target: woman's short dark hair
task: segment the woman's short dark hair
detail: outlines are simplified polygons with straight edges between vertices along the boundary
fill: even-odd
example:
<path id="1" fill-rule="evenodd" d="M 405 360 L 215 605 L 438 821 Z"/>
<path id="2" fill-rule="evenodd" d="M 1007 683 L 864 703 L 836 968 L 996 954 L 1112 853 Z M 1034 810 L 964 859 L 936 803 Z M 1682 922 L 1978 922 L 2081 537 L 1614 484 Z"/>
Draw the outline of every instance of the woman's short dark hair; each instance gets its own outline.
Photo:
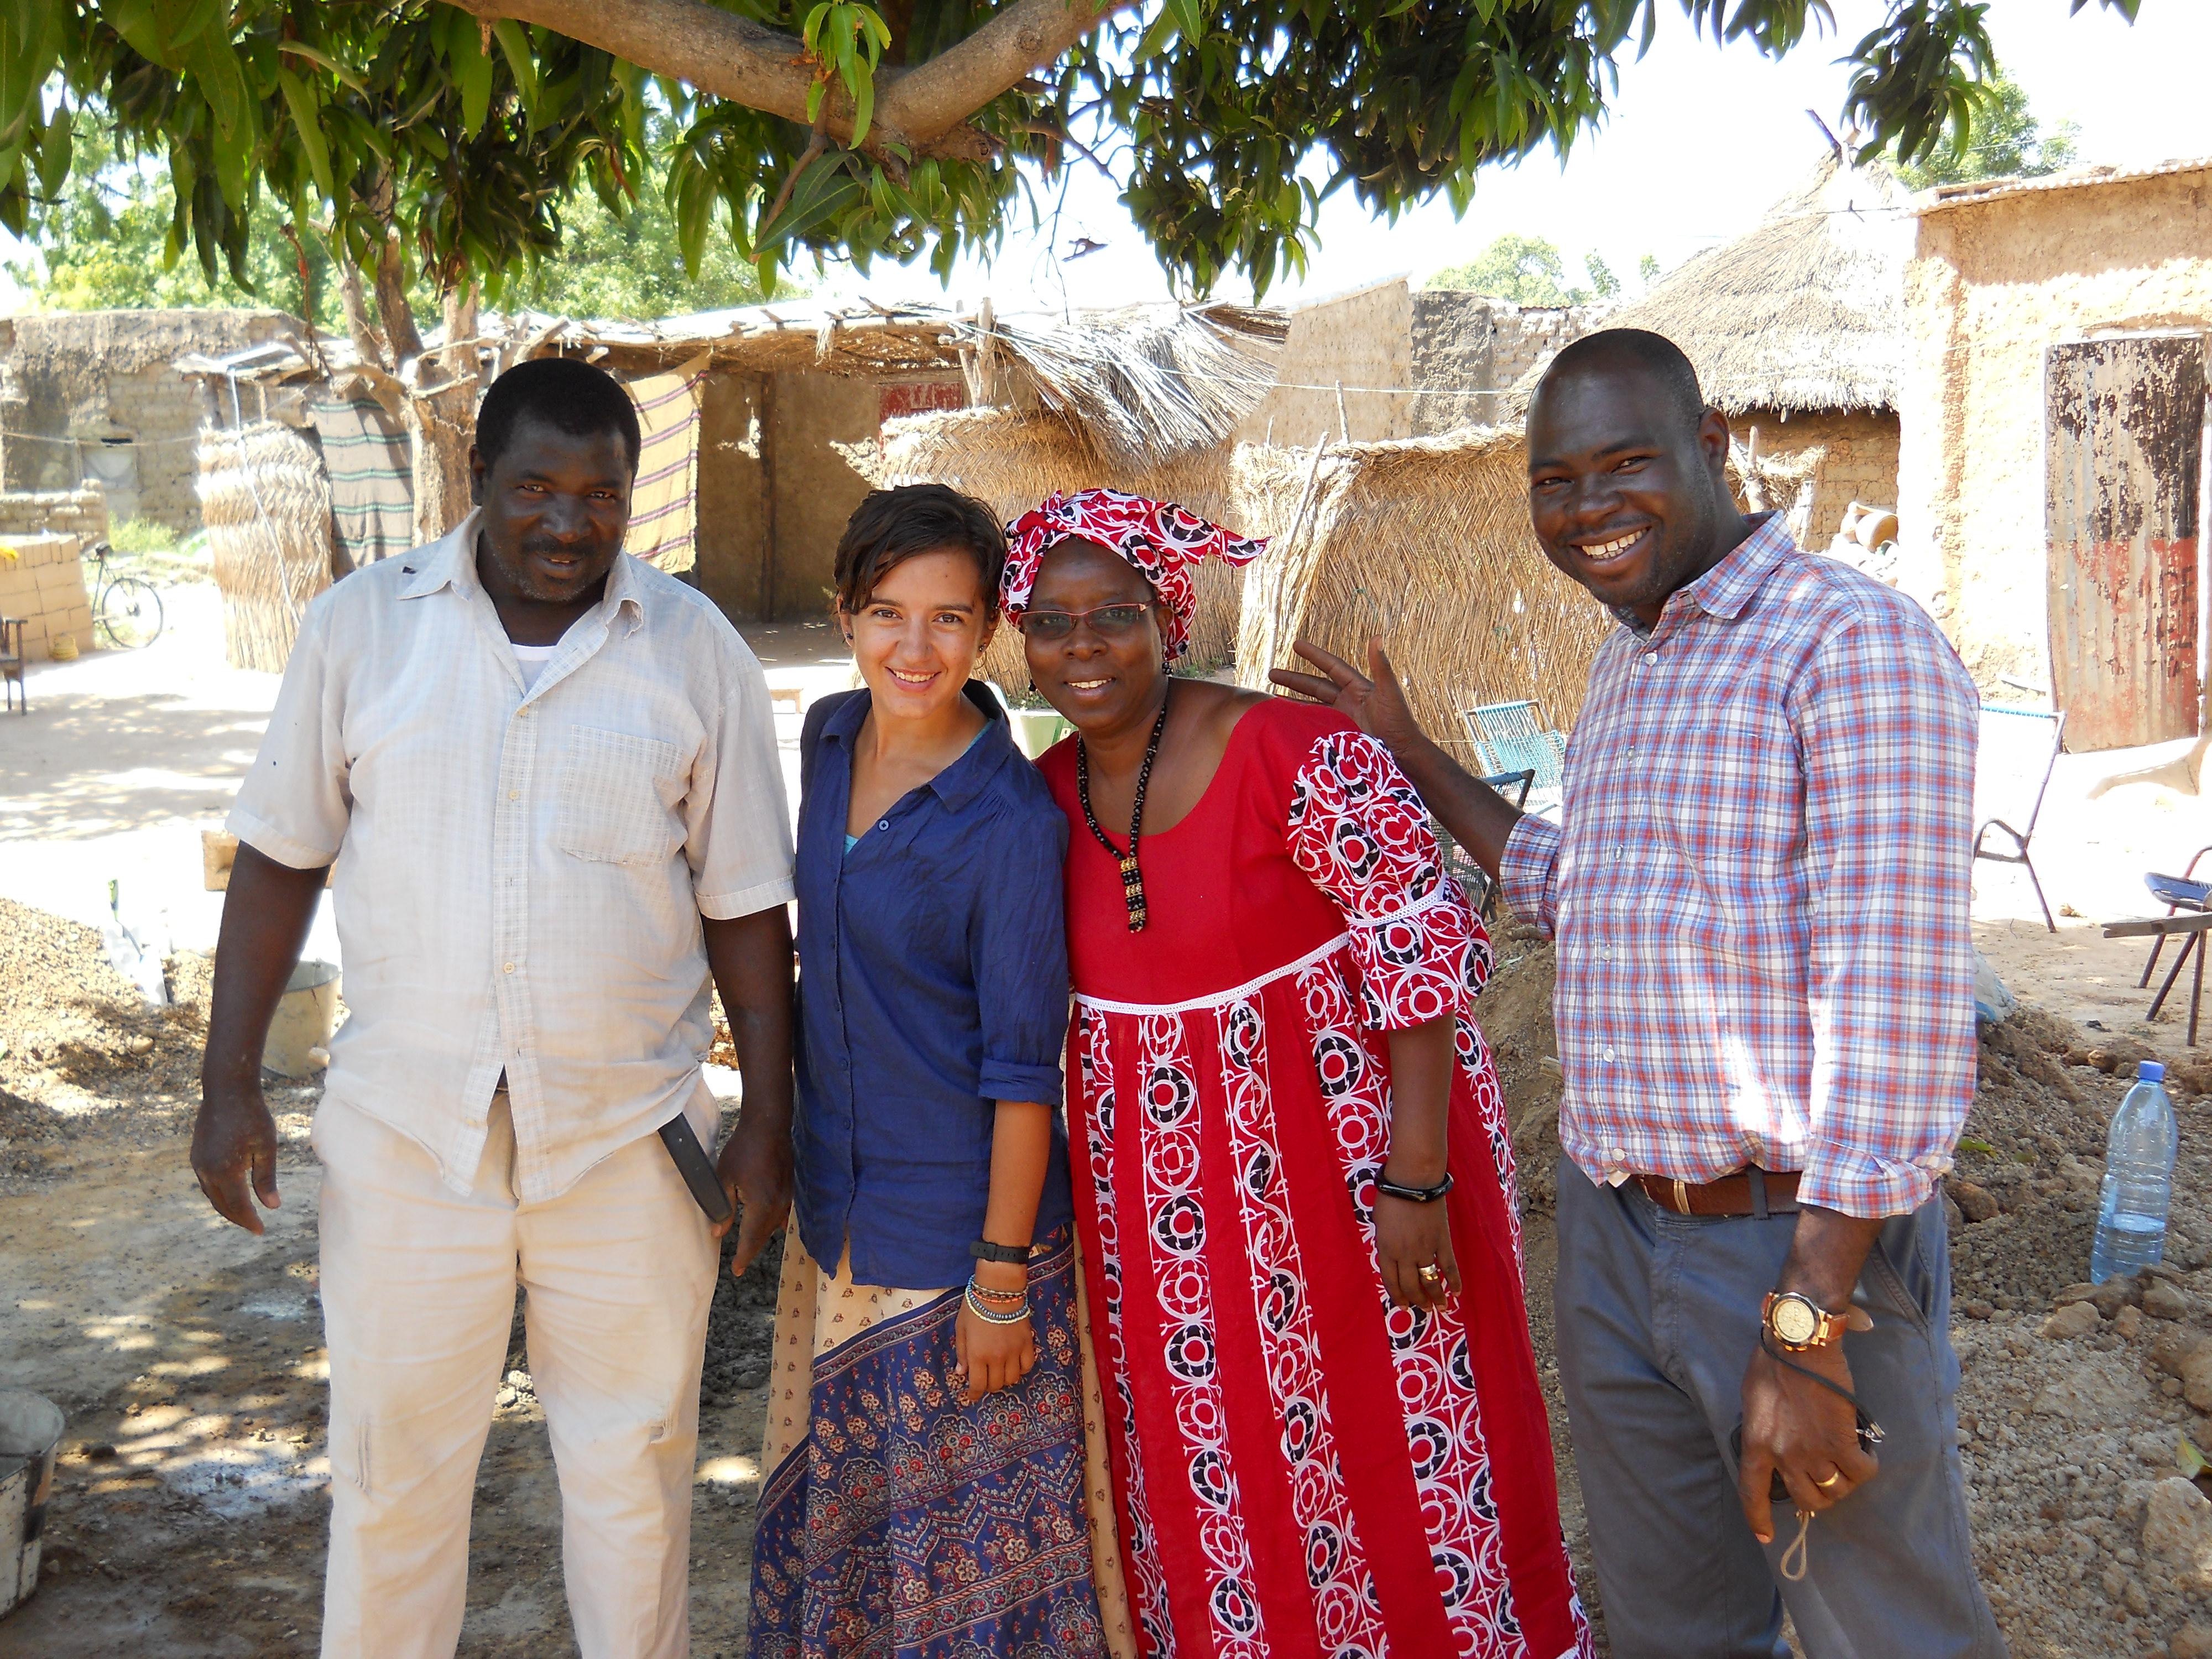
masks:
<path id="1" fill-rule="evenodd" d="M 837 607 L 848 614 L 859 611 L 890 570 L 911 557 L 942 551 L 963 552 L 972 558 L 977 569 L 987 620 L 997 615 L 1000 580 L 1008 550 L 999 515 L 985 503 L 941 483 L 921 483 L 871 491 L 849 519 L 836 552 L 835 580 Z"/>
<path id="2" fill-rule="evenodd" d="M 524 361 L 507 370 L 492 384 L 478 412 L 474 439 L 477 453 L 489 469 L 508 447 L 517 422 L 527 416 L 574 438 L 612 432 L 621 438 L 633 473 L 637 465 L 642 441 L 635 405 L 625 388 L 605 371 L 578 359 L 551 357 Z"/>

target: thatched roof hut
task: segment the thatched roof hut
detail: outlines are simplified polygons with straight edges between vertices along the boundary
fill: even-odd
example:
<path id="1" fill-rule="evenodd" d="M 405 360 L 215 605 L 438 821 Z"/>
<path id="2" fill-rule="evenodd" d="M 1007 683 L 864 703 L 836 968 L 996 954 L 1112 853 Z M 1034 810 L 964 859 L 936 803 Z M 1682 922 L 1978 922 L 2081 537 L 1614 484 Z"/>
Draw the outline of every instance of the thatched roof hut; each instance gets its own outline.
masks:
<path id="1" fill-rule="evenodd" d="M 1674 339 L 1695 362 L 1707 398 L 1732 416 L 1895 409 L 1906 349 L 1902 273 L 1914 239 L 1908 190 L 1879 161 L 1852 167 L 1831 153 L 1747 235 L 1691 258 L 1607 321 L 1608 326 L 1647 329 Z"/>
<path id="2" fill-rule="evenodd" d="M 1895 504 L 1899 430 L 1896 410 L 1908 349 L 1903 275 L 1914 239 L 1910 193 L 1893 172 L 1877 160 L 1854 166 L 1833 150 L 1747 234 L 1695 256 L 1607 319 L 1607 326 L 1647 329 L 1674 340 L 1695 363 L 1706 398 L 1728 415 L 1740 442 L 1755 428 L 1760 454 L 1820 453 L 1807 504 L 1808 546 L 1826 548 L 1852 499 L 1887 506 Z M 1523 405 L 1540 371 L 1530 371 L 1516 387 Z"/>
<path id="3" fill-rule="evenodd" d="M 1219 442 L 1273 380 L 1273 356 L 1288 326 L 1283 313 L 1232 305 L 1139 307 L 1068 318 L 994 314 L 987 302 L 974 308 L 805 300 L 643 322 L 485 315 L 475 344 L 489 374 L 529 356 L 579 355 L 631 381 L 680 369 L 698 375 L 696 453 L 690 484 L 697 560 L 690 579 L 740 622 L 821 617 L 827 603 L 833 550 L 846 519 L 869 486 L 887 422 L 917 413 L 991 405 L 1039 422 L 1043 441 L 1072 446 L 1085 468 L 1134 478 Z M 265 418 L 307 422 L 316 398 L 368 396 L 396 411 L 405 388 L 360 360 L 349 340 L 299 335 L 245 360 L 184 359 L 177 367 L 216 391 L 214 421 Z"/>

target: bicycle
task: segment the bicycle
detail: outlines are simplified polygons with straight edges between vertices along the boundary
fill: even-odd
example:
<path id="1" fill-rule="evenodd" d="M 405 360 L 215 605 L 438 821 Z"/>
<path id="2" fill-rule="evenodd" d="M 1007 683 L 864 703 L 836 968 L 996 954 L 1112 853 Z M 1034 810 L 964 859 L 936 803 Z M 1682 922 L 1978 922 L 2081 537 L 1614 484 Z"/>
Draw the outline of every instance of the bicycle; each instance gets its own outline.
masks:
<path id="1" fill-rule="evenodd" d="M 164 627 L 164 613 L 159 593 L 149 583 L 132 575 L 110 574 L 107 562 L 114 550 L 104 540 L 92 549 L 97 586 L 93 606 L 94 624 L 114 647 L 128 649 L 144 648 L 157 638 Z"/>

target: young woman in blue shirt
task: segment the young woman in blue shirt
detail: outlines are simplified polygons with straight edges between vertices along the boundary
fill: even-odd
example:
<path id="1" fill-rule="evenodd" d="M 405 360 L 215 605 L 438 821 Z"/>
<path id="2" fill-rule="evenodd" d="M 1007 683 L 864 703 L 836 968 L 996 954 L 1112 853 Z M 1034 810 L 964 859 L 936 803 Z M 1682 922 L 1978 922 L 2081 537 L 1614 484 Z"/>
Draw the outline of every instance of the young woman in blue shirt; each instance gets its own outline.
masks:
<path id="1" fill-rule="evenodd" d="M 902 1656 L 1105 1655 L 1109 1650 L 1091 1577 L 1079 1340 L 1060 1068 L 1069 996 L 1060 891 L 1066 823 L 986 685 L 969 676 L 995 625 L 1005 534 L 988 507 L 938 484 L 872 492 L 849 522 L 836 557 L 837 615 L 866 688 L 817 702 L 803 726 L 797 869 L 800 969 L 793 1225 L 786 1243 L 756 1545 L 750 1644 L 759 1659 L 854 1652 Z"/>

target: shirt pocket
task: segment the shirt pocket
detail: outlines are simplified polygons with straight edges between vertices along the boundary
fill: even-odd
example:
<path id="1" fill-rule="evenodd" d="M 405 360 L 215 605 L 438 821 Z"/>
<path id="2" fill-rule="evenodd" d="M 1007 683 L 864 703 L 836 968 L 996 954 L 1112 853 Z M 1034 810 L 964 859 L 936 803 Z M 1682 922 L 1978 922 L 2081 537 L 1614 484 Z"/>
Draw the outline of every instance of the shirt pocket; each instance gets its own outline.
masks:
<path id="1" fill-rule="evenodd" d="M 555 843 L 562 851 L 585 860 L 623 865 L 657 861 L 669 857 L 680 840 L 672 822 L 672 805 L 682 791 L 682 753 L 675 745 L 656 739 L 580 726 L 569 732 L 559 776 L 561 792 L 555 824 Z"/>

